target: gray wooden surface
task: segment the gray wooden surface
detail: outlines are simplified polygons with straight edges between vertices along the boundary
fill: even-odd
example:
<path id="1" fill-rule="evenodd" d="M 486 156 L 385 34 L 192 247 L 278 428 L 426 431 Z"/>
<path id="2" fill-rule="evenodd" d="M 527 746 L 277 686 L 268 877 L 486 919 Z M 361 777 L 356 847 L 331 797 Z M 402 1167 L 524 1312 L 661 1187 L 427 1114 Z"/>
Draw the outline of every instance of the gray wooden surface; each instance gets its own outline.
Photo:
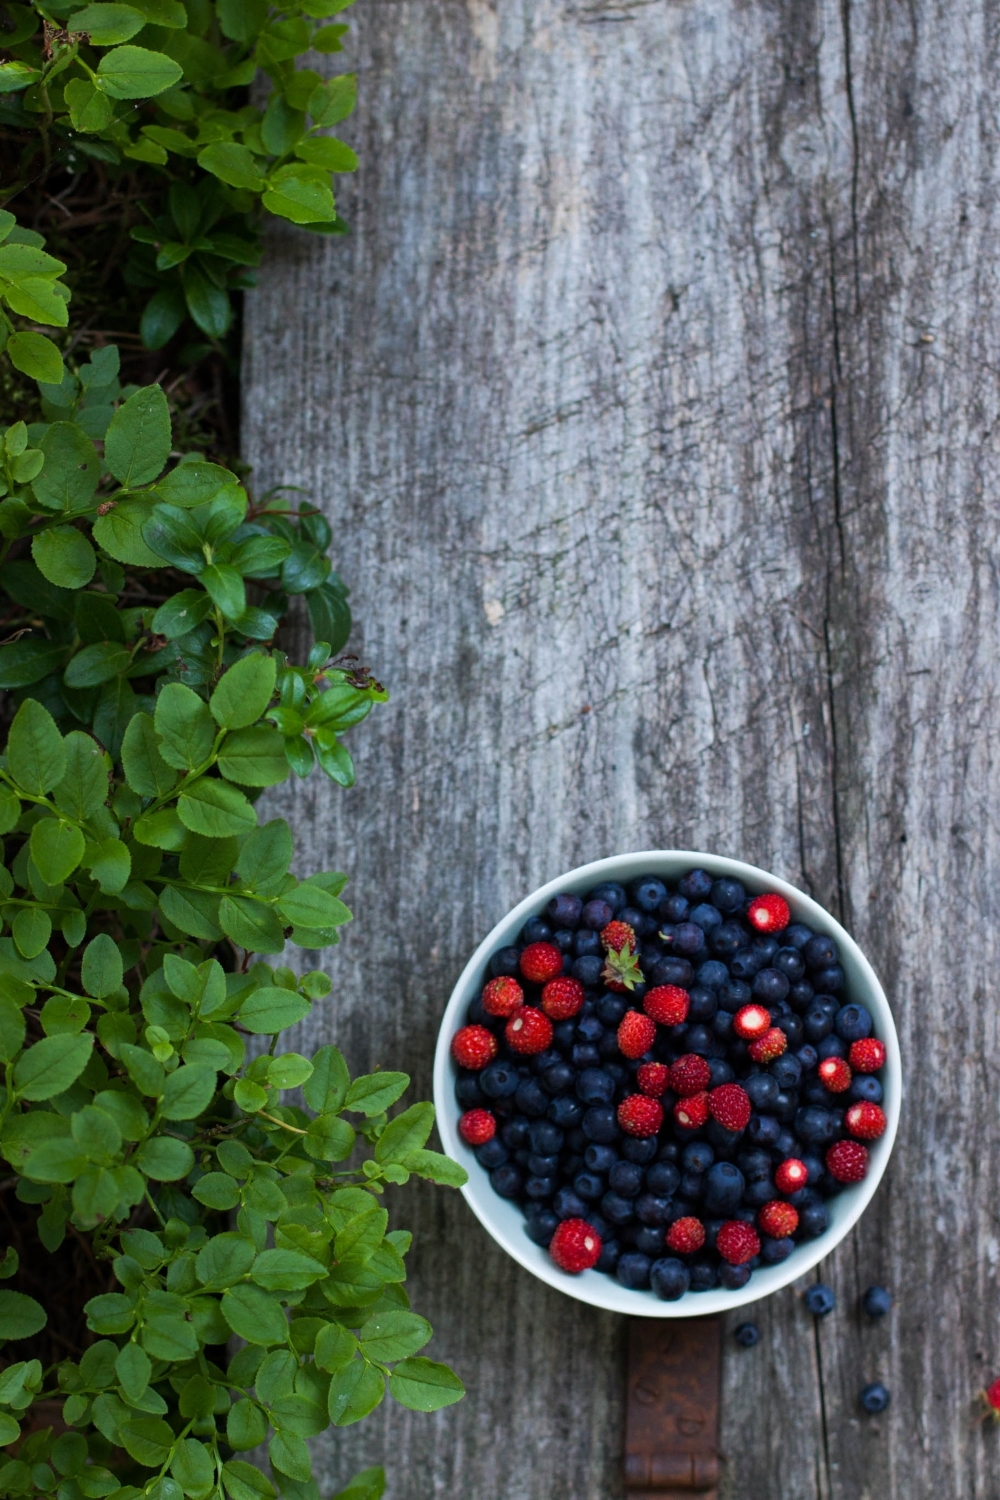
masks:
<path id="1" fill-rule="evenodd" d="M 816 1329 L 791 1290 L 754 1309 L 764 1337 L 754 1352 L 726 1351 L 724 1408 L 725 1500 L 998 1500 L 997 1434 L 974 1424 L 975 1391 L 999 1370 L 997 1105 L 1000 841 L 995 795 L 1000 686 L 997 479 L 1000 313 L 997 285 L 1000 7 L 995 0 L 909 0 L 363 0 L 353 30 L 362 104 L 349 132 L 363 167 L 343 199 L 355 232 L 340 243 L 277 234 L 245 327 L 245 445 L 259 482 L 306 484 L 334 521 L 364 656 L 393 689 L 393 703 L 354 736 L 360 785 L 348 796 L 312 780 L 273 799 L 296 823 L 304 867 L 346 865 L 357 923 L 333 958 L 335 996 L 314 1028 L 314 1041 L 337 1037 L 354 1062 L 410 1066 L 425 1092 L 438 1016 L 470 948 L 511 903 L 562 869 L 615 850 L 677 844 L 745 856 L 806 887 L 845 921 L 873 958 L 897 1011 L 909 1081 L 898 1152 L 870 1213 L 822 1271 L 839 1292 L 839 1311 Z M 329 1483 L 385 1456 L 392 1500 L 619 1500 L 623 1326 L 541 1286 L 502 1257 L 457 1197 L 423 1189 L 400 1196 L 400 1218 L 418 1231 L 412 1292 L 438 1328 L 431 1350 L 461 1369 L 470 1397 L 438 1418 L 392 1411 L 321 1444 Z M 897 1308 L 884 1325 L 865 1325 L 855 1305 L 871 1280 L 892 1286 Z M 874 1377 L 890 1384 L 894 1404 L 881 1420 L 860 1416 L 856 1392 Z"/>

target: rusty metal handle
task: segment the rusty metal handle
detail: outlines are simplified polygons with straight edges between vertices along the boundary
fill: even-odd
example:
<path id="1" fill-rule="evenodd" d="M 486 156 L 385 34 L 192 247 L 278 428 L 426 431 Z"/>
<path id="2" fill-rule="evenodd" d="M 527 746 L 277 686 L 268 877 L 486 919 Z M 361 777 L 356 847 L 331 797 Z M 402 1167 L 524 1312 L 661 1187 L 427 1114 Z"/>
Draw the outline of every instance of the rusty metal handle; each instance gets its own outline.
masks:
<path id="1" fill-rule="evenodd" d="M 719 1476 L 718 1432 L 721 1349 L 721 1326 L 718 1318 L 663 1320 L 633 1319 L 629 1329 L 628 1378 L 624 1474 L 627 1500 L 714 1500 Z"/>

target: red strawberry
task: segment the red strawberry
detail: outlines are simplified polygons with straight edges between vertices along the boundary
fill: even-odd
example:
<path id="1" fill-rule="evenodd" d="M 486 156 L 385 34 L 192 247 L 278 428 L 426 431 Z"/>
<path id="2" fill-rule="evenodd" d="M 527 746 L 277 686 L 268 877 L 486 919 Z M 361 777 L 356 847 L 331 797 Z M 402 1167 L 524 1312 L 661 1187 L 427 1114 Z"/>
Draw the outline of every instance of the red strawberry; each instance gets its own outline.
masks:
<path id="1" fill-rule="evenodd" d="M 771 1200 L 759 1210 L 757 1218 L 759 1227 L 764 1234 L 775 1239 L 782 1239 L 792 1236 L 798 1227 L 799 1214 L 793 1205 L 777 1200 Z"/>
<path id="2" fill-rule="evenodd" d="M 578 979 L 567 976 L 561 976 L 551 980 L 544 986 L 541 999 L 541 1007 L 552 1021 L 561 1021 L 571 1018 L 578 1013 L 584 1004 L 585 996 L 584 988 Z"/>
<path id="3" fill-rule="evenodd" d="M 768 1010 L 760 1004 L 752 1003 L 742 1007 L 736 1012 L 733 1023 L 733 1028 L 737 1035 L 745 1040 L 752 1041 L 761 1037 L 771 1028 L 771 1019 Z"/>
<path id="4" fill-rule="evenodd" d="M 842 1093 L 848 1089 L 852 1080 L 852 1070 L 845 1059 L 834 1056 L 825 1059 L 820 1062 L 817 1070 L 820 1081 L 830 1093 Z"/>
<path id="5" fill-rule="evenodd" d="M 473 1070 L 479 1070 L 483 1068 L 496 1057 L 498 1049 L 497 1039 L 486 1027 L 479 1025 L 469 1025 L 460 1029 L 453 1038 L 451 1046 L 452 1054 L 459 1066 Z"/>
<path id="6" fill-rule="evenodd" d="M 500 976 L 489 981 L 485 986 L 482 997 L 483 1009 L 492 1016 L 508 1019 L 524 1002 L 523 989 L 516 979 L 510 976 Z"/>
<path id="7" fill-rule="evenodd" d="M 708 1094 L 708 1106 L 710 1114 L 725 1129 L 731 1131 L 743 1131 L 749 1122 L 751 1114 L 751 1105 L 749 1097 L 741 1086 L 735 1083 L 726 1083 L 715 1088 Z"/>
<path id="8" fill-rule="evenodd" d="M 827 1169 L 836 1181 L 847 1184 L 860 1181 L 866 1176 L 868 1167 L 868 1150 L 858 1142 L 853 1140 L 841 1140 L 834 1143 L 827 1152 L 825 1160 Z"/>
<path id="9" fill-rule="evenodd" d="M 601 940 L 606 952 L 620 952 L 624 947 L 634 951 L 636 941 L 635 932 L 631 925 L 624 922 L 612 921 L 601 930 Z"/>
<path id="10" fill-rule="evenodd" d="M 649 1137 L 657 1134 L 663 1122 L 663 1110 L 658 1101 L 641 1093 L 629 1096 L 618 1106 L 617 1115 L 619 1126 L 626 1134 L 638 1137 Z"/>
<path id="11" fill-rule="evenodd" d="M 774 1175 L 775 1185 L 780 1192 L 786 1194 L 792 1194 L 808 1184 L 808 1170 L 804 1162 L 796 1158 L 787 1158 L 777 1168 Z"/>
<path id="12" fill-rule="evenodd" d="M 665 1093 L 669 1085 L 669 1078 L 670 1070 L 664 1063 L 650 1062 L 641 1065 L 636 1071 L 636 1081 L 641 1092 L 652 1097 L 658 1097 Z"/>
<path id="13" fill-rule="evenodd" d="M 980 1393 L 982 1399 L 985 1403 L 987 1409 L 985 1414 L 1000 1420 L 1000 1378 L 991 1383 L 988 1388 Z"/>
<path id="14" fill-rule="evenodd" d="M 459 1130 L 463 1138 L 469 1145 L 475 1147 L 485 1144 L 495 1136 L 497 1127 L 495 1118 L 488 1110 L 477 1108 L 465 1112 L 461 1117 L 459 1123 Z"/>
<path id="15" fill-rule="evenodd" d="M 600 935 L 606 951 L 606 961 L 601 977 L 609 989 L 617 994 L 633 990 L 644 978 L 638 959 L 634 931 L 629 924 L 613 921 L 605 926 Z"/>
<path id="16" fill-rule="evenodd" d="M 553 944 L 538 942 L 527 946 L 520 955 L 520 967 L 522 975 L 531 983 L 543 984 L 562 974 L 563 956 L 559 949 Z"/>
<path id="17" fill-rule="evenodd" d="M 866 1038 L 852 1043 L 849 1054 L 850 1066 L 856 1071 L 862 1073 L 871 1073 L 879 1071 L 884 1065 L 886 1060 L 886 1049 L 884 1043 L 875 1038 Z"/>
<path id="18" fill-rule="evenodd" d="M 514 1052 L 524 1055 L 532 1055 L 544 1051 L 551 1045 L 553 1037 L 553 1028 L 550 1020 L 539 1009 L 522 1005 L 507 1023 L 504 1034 L 507 1044 Z"/>
<path id="19" fill-rule="evenodd" d="M 778 933 L 788 926 L 791 914 L 788 904 L 783 897 L 776 893 L 768 893 L 754 899 L 747 910 L 747 918 L 750 924 L 758 932 L 768 934 Z"/>
<path id="20" fill-rule="evenodd" d="M 852 1136 L 862 1140 L 876 1140 L 885 1132 L 887 1123 L 885 1113 L 879 1105 L 865 1101 L 860 1101 L 848 1107 L 844 1119 L 845 1127 Z"/>
<path id="21" fill-rule="evenodd" d="M 665 985 L 649 989 L 643 1000 L 644 1011 L 658 1023 L 667 1026 L 683 1024 L 687 1017 L 690 1005 L 690 997 L 687 991 L 677 986 Z"/>
<path id="22" fill-rule="evenodd" d="M 651 1048 L 656 1036 L 656 1023 L 648 1016 L 635 1010 L 629 1010 L 620 1022 L 617 1032 L 618 1047 L 624 1056 L 633 1059 L 640 1057 Z"/>
<path id="23" fill-rule="evenodd" d="M 549 1246 L 549 1253 L 558 1266 L 565 1271 L 574 1274 L 593 1268 L 601 1254 L 602 1242 L 595 1229 L 582 1218 L 570 1218 L 562 1221 L 555 1231 Z"/>
<path id="24" fill-rule="evenodd" d="M 682 1098 L 690 1097 L 706 1089 L 711 1077 L 711 1070 L 706 1060 L 695 1054 L 685 1054 L 676 1060 L 670 1068 L 669 1084 L 672 1090 Z"/>
<path id="25" fill-rule="evenodd" d="M 673 1107 L 673 1117 L 677 1125 L 684 1129 L 693 1129 L 702 1127 L 709 1119 L 709 1096 L 707 1092 L 700 1092 L 685 1098 L 678 1100 Z"/>
<path id="26" fill-rule="evenodd" d="M 716 1247 L 721 1257 L 731 1265 L 742 1265 L 760 1253 L 760 1240 L 752 1226 L 739 1220 L 732 1220 L 724 1223 L 718 1231 L 716 1242 Z"/>
<path id="27" fill-rule="evenodd" d="M 675 1252 L 685 1254 L 694 1253 L 703 1247 L 706 1237 L 706 1233 L 703 1223 L 695 1217 L 687 1216 L 674 1221 L 666 1234 L 666 1246 Z"/>
<path id="28" fill-rule="evenodd" d="M 770 1026 L 761 1037 L 754 1041 L 750 1042 L 748 1050 L 753 1061 L 759 1064 L 765 1065 L 773 1061 L 784 1053 L 787 1047 L 787 1038 L 783 1030 L 775 1026 Z"/>

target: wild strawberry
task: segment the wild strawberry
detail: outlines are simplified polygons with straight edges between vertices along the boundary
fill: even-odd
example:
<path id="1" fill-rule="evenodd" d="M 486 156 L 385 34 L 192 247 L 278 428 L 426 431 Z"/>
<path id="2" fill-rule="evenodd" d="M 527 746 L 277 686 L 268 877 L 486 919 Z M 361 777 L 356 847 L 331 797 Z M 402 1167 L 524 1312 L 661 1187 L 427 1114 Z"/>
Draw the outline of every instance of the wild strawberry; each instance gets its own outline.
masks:
<path id="1" fill-rule="evenodd" d="M 523 1006 L 508 1020 L 504 1033 L 507 1044 L 514 1052 L 524 1055 L 532 1055 L 544 1051 L 551 1045 L 553 1037 L 553 1028 L 550 1020 L 539 1010 L 533 1007 Z"/>
<path id="2" fill-rule="evenodd" d="M 878 1071 L 884 1066 L 886 1059 L 886 1049 L 884 1043 L 875 1038 L 866 1038 L 854 1042 L 851 1046 L 849 1054 L 849 1064 L 858 1073 L 873 1073 Z"/>
<path id="3" fill-rule="evenodd" d="M 724 1223 L 717 1232 L 716 1247 L 721 1257 L 731 1265 L 742 1265 L 760 1253 L 760 1240 L 752 1226 L 739 1220 L 732 1220 Z"/>
<path id="4" fill-rule="evenodd" d="M 601 940 L 606 952 L 619 952 L 624 948 L 635 949 L 636 937 L 633 927 L 628 923 L 616 921 L 611 921 L 601 930 Z"/>
<path id="5" fill-rule="evenodd" d="M 567 976 L 561 976 L 549 981 L 543 988 L 540 1006 L 552 1021 L 561 1021 L 571 1018 L 577 1014 L 583 1006 L 585 998 L 584 986 L 577 979 Z"/>
<path id="6" fill-rule="evenodd" d="M 817 1069 L 819 1080 L 830 1093 L 842 1093 L 848 1089 L 852 1080 L 852 1072 L 851 1068 L 845 1059 L 834 1056 L 822 1060 Z"/>
<path id="7" fill-rule="evenodd" d="M 750 1041 L 756 1040 L 763 1036 L 771 1027 L 771 1019 L 768 1010 L 760 1004 L 752 1003 L 742 1007 L 736 1012 L 733 1023 L 733 1029 L 740 1038 Z"/>
<path id="8" fill-rule="evenodd" d="M 677 986 L 665 985 L 654 987 L 648 991 L 643 1000 L 644 1011 L 655 1021 L 666 1026 L 682 1025 L 687 1017 L 690 1005 L 690 997 L 687 991 Z"/>
<path id="9" fill-rule="evenodd" d="M 747 920 L 756 931 L 766 934 L 778 933 L 788 926 L 791 914 L 788 904 L 783 897 L 774 892 L 754 898 L 747 910 Z"/>
<path id="10" fill-rule="evenodd" d="M 472 1070 L 481 1070 L 496 1057 L 498 1049 L 497 1039 L 486 1027 L 479 1025 L 469 1025 L 460 1029 L 453 1038 L 451 1046 L 452 1054 L 459 1066 Z"/>
<path id="11" fill-rule="evenodd" d="M 665 1064 L 654 1062 L 647 1062 L 638 1068 L 636 1074 L 636 1081 L 641 1092 L 652 1097 L 658 1097 L 665 1093 L 669 1085 L 669 1078 L 670 1070 Z"/>
<path id="12" fill-rule="evenodd" d="M 626 1134 L 638 1137 L 649 1137 L 657 1134 L 663 1122 L 663 1110 L 658 1101 L 641 1093 L 628 1096 L 618 1107 L 617 1116 L 619 1126 Z"/>
<path id="13" fill-rule="evenodd" d="M 640 1057 L 651 1048 L 656 1036 L 656 1023 L 648 1016 L 635 1010 L 629 1010 L 620 1022 L 617 1032 L 618 1047 L 624 1056 L 633 1059 Z"/>
<path id="14" fill-rule="evenodd" d="M 675 1102 L 672 1113 L 675 1123 L 684 1129 L 696 1129 L 706 1124 L 709 1117 L 709 1096 L 707 1092 L 700 1092 Z"/>
<path id="15" fill-rule="evenodd" d="M 841 1140 L 834 1143 L 827 1152 L 825 1159 L 827 1169 L 836 1181 L 847 1184 L 861 1181 L 866 1176 L 868 1167 L 868 1150 L 856 1140 Z"/>
<path id="16" fill-rule="evenodd" d="M 774 1174 L 775 1185 L 779 1192 L 789 1195 L 808 1185 L 808 1169 L 802 1160 L 795 1158 L 788 1158 L 779 1165 Z"/>
<path id="17" fill-rule="evenodd" d="M 495 1136 L 497 1127 L 495 1118 L 488 1110 L 477 1108 L 465 1112 L 461 1117 L 459 1123 L 459 1130 L 463 1138 L 469 1145 L 475 1147 L 485 1144 Z"/>
<path id="18" fill-rule="evenodd" d="M 607 951 L 605 964 L 601 976 L 608 989 L 616 993 L 625 993 L 633 990 L 644 978 L 636 952 L 628 944 L 624 944 L 620 950 L 611 949 Z M 608 924 L 623 926 L 628 924 Z"/>
<path id="19" fill-rule="evenodd" d="M 772 1200 L 762 1206 L 758 1213 L 757 1220 L 759 1228 L 765 1235 L 777 1239 L 782 1239 L 792 1236 L 798 1227 L 799 1219 L 798 1211 L 791 1204 L 778 1200 Z"/>
<path id="20" fill-rule="evenodd" d="M 549 1253 L 558 1266 L 565 1271 L 576 1274 L 594 1267 L 601 1254 L 602 1242 L 596 1230 L 585 1220 L 578 1218 L 564 1219 L 555 1231 L 549 1245 Z"/>
<path id="21" fill-rule="evenodd" d="M 988 1416 L 1000 1421 L 1000 1379 L 996 1379 L 986 1390 L 980 1392 L 980 1397 L 985 1405 L 984 1417 Z"/>
<path id="22" fill-rule="evenodd" d="M 773 1061 L 785 1052 L 787 1048 L 787 1038 L 785 1032 L 776 1026 L 770 1026 L 763 1035 L 756 1040 L 750 1042 L 748 1050 L 753 1061 L 764 1066 Z"/>
<path id="23" fill-rule="evenodd" d="M 671 1089 L 682 1098 L 690 1097 L 706 1089 L 711 1077 L 711 1070 L 706 1060 L 695 1054 L 684 1054 L 671 1065 L 669 1081 Z"/>
<path id="24" fill-rule="evenodd" d="M 715 1088 L 708 1094 L 708 1106 L 710 1114 L 725 1129 L 731 1131 L 744 1131 L 749 1122 L 751 1114 L 751 1103 L 749 1097 L 741 1086 L 735 1083 L 726 1083 Z"/>
<path id="25" fill-rule="evenodd" d="M 500 976 L 489 981 L 484 988 L 482 998 L 483 1009 L 490 1015 L 507 1019 L 524 1003 L 524 992 L 517 980 L 510 976 Z"/>
<path id="26" fill-rule="evenodd" d="M 544 984 L 562 974 L 563 956 L 559 949 L 553 944 L 539 942 L 528 945 L 520 954 L 520 970 L 525 979 L 535 984 Z"/>
<path id="27" fill-rule="evenodd" d="M 887 1123 L 885 1113 L 879 1105 L 866 1101 L 860 1101 L 853 1104 L 847 1109 L 844 1119 L 845 1126 L 851 1136 L 863 1140 L 876 1140 L 885 1132 Z"/>
<path id="28" fill-rule="evenodd" d="M 706 1237 L 705 1227 L 700 1220 L 692 1216 L 685 1216 L 674 1221 L 667 1232 L 666 1241 L 668 1248 L 678 1253 L 687 1254 L 694 1253 L 703 1247 Z"/>

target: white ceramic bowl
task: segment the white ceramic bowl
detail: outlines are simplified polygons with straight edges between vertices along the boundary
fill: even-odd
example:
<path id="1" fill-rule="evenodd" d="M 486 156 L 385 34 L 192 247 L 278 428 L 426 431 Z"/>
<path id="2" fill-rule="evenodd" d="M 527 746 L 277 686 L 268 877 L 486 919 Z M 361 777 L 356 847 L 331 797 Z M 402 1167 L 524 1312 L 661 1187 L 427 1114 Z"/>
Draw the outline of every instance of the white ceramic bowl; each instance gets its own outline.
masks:
<path id="1" fill-rule="evenodd" d="M 466 1167 L 470 1179 L 461 1192 L 486 1230 L 518 1263 L 551 1286 L 593 1306 L 630 1315 L 672 1318 L 723 1312 L 757 1300 L 791 1283 L 815 1266 L 847 1235 L 870 1201 L 885 1170 L 897 1130 L 901 1100 L 901 1068 L 898 1041 L 889 1005 L 876 975 L 861 950 L 840 924 L 812 899 L 783 880 L 742 861 L 698 852 L 667 850 L 614 856 L 573 869 L 531 894 L 498 923 L 474 952 L 455 986 L 442 1020 L 435 1056 L 434 1091 L 438 1125 L 445 1152 Z M 660 1301 L 652 1291 L 628 1290 L 606 1274 L 591 1270 L 575 1276 L 559 1270 L 545 1250 L 528 1239 L 520 1207 L 494 1193 L 488 1175 L 457 1131 L 461 1112 L 454 1095 L 456 1068 L 450 1052 L 451 1039 L 465 1021 L 466 1006 L 483 988 L 490 958 L 497 949 L 514 942 L 528 917 L 540 914 L 551 897 L 560 892 L 584 893 L 607 879 L 625 884 L 646 873 L 674 883 L 686 870 L 696 867 L 741 880 L 751 894 L 777 890 L 788 902 L 794 919 L 836 939 L 851 1001 L 862 1002 L 872 1014 L 875 1033 L 886 1045 L 887 1061 L 881 1073 L 887 1128 L 882 1138 L 871 1144 L 868 1177 L 827 1201 L 831 1225 L 821 1237 L 801 1244 L 783 1264 L 756 1269 L 744 1289 L 687 1293 L 675 1302 Z"/>

